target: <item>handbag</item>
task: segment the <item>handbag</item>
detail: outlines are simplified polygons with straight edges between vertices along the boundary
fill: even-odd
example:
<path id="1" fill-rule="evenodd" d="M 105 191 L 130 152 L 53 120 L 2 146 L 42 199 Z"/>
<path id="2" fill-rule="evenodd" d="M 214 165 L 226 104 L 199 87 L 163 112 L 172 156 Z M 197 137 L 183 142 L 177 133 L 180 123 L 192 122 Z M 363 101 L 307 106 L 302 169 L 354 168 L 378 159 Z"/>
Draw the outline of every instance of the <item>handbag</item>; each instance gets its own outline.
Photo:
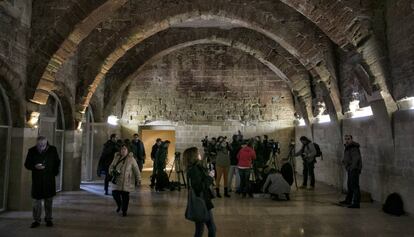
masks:
<path id="1" fill-rule="evenodd" d="M 195 192 L 191 186 L 191 180 L 189 179 L 188 181 L 189 185 L 188 200 L 186 209 L 185 214 L 185 218 L 188 220 L 195 222 L 206 222 L 210 219 L 210 215 L 205 202 L 203 198 L 203 192 L 201 192 L 199 197 L 197 196 Z"/>
<path id="2" fill-rule="evenodd" d="M 118 161 L 111 172 L 110 173 L 109 179 L 110 179 L 113 184 L 117 184 L 117 179 L 121 173 L 116 170 L 117 166 L 123 161 L 126 160 L 126 157 L 123 158 L 119 160 Z"/>

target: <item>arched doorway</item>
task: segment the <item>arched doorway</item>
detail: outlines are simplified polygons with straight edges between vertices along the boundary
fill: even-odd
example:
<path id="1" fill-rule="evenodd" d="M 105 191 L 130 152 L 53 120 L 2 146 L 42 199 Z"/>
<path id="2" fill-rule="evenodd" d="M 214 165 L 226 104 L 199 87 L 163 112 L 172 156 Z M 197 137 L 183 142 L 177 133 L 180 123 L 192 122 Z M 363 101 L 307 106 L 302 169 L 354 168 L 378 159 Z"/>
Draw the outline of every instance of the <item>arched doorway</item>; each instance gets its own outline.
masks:
<path id="1" fill-rule="evenodd" d="M 0 86 L 0 141 L 2 141 L 2 146 L 0 146 L 0 211 L 4 211 L 6 209 L 7 201 L 7 196 L 9 168 L 10 147 L 11 123 L 12 125 L 11 117 L 9 101 L 4 89 Z"/>
<path id="2" fill-rule="evenodd" d="M 46 105 L 41 107 L 40 111 L 39 124 L 39 135 L 44 136 L 48 139 L 48 142 L 56 147 L 61 161 L 61 165 L 59 174 L 56 178 L 56 187 L 57 191 L 62 191 L 62 185 L 64 157 L 64 137 L 65 123 L 64 119 L 62 106 L 60 101 L 58 97 L 52 92 L 49 97 L 48 101 Z"/>
<path id="3" fill-rule="evenodd" d="M 82 139 L 82 174 L 81 181 L 83 182 L 87 181 L 91 181 L 94 179 L 94 175 L 93 152 L 94 152 L 93 145 L 93 139 L 94 135 L 93 128 L 94 119 L 92 109 L 91 107 L 88 107 L 83 118 L 82 123 L 83 138 Z"/>

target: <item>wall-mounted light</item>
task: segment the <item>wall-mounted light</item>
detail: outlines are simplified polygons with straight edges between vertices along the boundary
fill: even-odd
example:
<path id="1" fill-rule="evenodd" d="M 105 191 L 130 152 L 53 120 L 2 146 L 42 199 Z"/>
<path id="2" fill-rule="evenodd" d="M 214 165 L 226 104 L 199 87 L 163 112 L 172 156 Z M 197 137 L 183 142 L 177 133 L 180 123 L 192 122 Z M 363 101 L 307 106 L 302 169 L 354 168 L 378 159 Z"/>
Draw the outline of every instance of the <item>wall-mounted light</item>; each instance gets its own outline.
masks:
<path id="1" fill-rule="evenodd" d="M 317 124 L 318 123 L 327 123 L 331 122 L 331 120 L 329 114 L 325 114 L 327 115 L 318 115 L 315 120 Z"/>
<path id="2" fill-rule="evenodd" d="M 30 113 L 27 123 L 29 126 L 29 127 L 33 128 L 37 128 L 39 126 L 37 125 L 39 120 L 40 114 L 39 112 L 34 111 Z"/>
<path id="3" fill-rule="evenodd" d="M 301 127 L 306 126 L 306 123 L 304 119 L 299 117 L 300 118 L 296 118 L 294 121 L 294 124 L 297 126 Z"/>
<path id="4" fill-rule="evenodd" d="M 400 109 L 403 110 L 410 110 L 414 109 L 414 97 L 407 97 L 398 101 L 397 102 L 399 106 Z"/>
<path id="5" fill-rule="evenodd" d="M 111 115 L 109 117 L 108 115 L 107 122 L 107 123 L 114 126 L 118 125 L 119 118 L 118 120 L 117 116 Z"/>
<path id="6" fill-rule="evenodd" d="M 82 132 L 82 123 L 80 120 L 77 125 L 77 130 L 81 132 Z"/>
<path id="7" fill-rule="evenodd" d="M 349 112 L 346 113 L 346 116 L 352 118 L 358 118 L 372 116 L 373 114 L 371 107 L 372 106 L 369 106 L 361 108 L 359 106 L 359 100 L 354 100 L 350 102 L 349 107 Z"/>

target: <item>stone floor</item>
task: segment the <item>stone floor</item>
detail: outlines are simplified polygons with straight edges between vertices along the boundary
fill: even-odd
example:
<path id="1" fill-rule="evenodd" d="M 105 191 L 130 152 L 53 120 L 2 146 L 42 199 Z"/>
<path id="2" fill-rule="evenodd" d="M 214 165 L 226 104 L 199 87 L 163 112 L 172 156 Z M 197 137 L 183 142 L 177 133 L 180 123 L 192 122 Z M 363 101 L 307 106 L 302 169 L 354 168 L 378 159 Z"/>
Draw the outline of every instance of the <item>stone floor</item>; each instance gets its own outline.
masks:
<path id="1" fill-rule="evenodd" d="M 252 199 L 242 199 L 236 195 L 229 199 L 215 199 L 214 216 L 218 231 L 216 236 L 239 237 L 253 236 L 257 237 L 274 236 L 353 236 L 373 236 L 377 237 L 390 236 L 414 236 L 414 217 L 393 217 L 380 212 L 380 204 L 363 203 L 361 209 L 350 209 L 337 206 L 332 204 L 341 198 L 339 194 L 330 187 L 319 185 L 315 191 L 305 190 L 294 191 L 290 202 L 276 202 L 259 196 Z M 55 227 L 49 228 L 43 225 L 36 229 L 30 229 L 31 219 L 31 212 L 6 212 L 0 214 L 0 237 L 37 236 L 66 236 L 70 237 L 83 236 L 93 237 L 114 236 L 166 236 L 170 237 L 181 236 L 192 236 L 194 227 L 192 223 L 184 219 L 184 211 L 186 200 L 186 191 L 180 191 L 157 193 L 153 192 L 145 185 L 136 193 L 132 195 L 128 217 L 122 217 L 115 213 L 115 204 L 111 197 L 102 194 L 102 184 L 84 184 L 81 191 L 60 193 L 55 200 L 54 217 Z"/>

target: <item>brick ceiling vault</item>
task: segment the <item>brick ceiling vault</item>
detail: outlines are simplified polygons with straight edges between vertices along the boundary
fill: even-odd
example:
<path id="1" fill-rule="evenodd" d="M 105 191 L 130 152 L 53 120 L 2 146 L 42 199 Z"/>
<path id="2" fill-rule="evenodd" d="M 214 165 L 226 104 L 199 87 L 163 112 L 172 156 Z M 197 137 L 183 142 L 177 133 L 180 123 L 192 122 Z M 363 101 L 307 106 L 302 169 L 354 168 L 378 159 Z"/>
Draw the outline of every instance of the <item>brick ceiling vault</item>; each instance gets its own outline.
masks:
<path id="1" fill-rule="evenodd" d="M 121 31 L 117 29 L 112 35 L 113 40 L 105 40 L 105 46 L 98 51 L 93 53 L 97 56 L 88 57 L 88 62 L 92 63 L 84 72 L 80 74 L 86 76 L 82 80 L 83 84 L 84 94 L 78 95 L 78 97 L 84 96 L 80 104 L 86 106 L 100 82 L 103 80 L 108 70 L 129 50 L 147 38 L 159 32 L 177 24 L 193 19 L 215 19 L 226 22 L 237 23 L 237 25 L 262 33 L 273 40 L 278 43 L 301 62 L 308 70 L 313 70 L 318 75 L 318 79 L 327 84 L 327 88 L 337 87 L 336 83 L 331 83 L 331 79 L 335 75 L 327 65 L 325 51 L 327 46 L 321 43 L 324 36 L 318 33 L 316 29 L 310 25 L 302 24 L 298 24 L 298 20 L 304 20 L 302 16 L 294 12 L 287 14 L 290 16 L 283 16 L 286 9 L 282 9 L 276 14 L 278 18 L 269 17 L 269 13 L 261 9 L 251 8 L 243 8 L 237 4 L 237 6 L 225 4 L 218 6 L 205 5 L 204 2 L 199 4 L 198 9 L 190 11 L 185 7 L 182 6 L 178 8 L 164 6 L 165 10 L 147 11 L 142 15 L 136 14 L 131 16 L 139 19 L 130 20 L 133 22 L 141 22 L 137 25 L 131 25 L 127 24 Z M 339 93 L 330 93 L 331 98 L 335 106 L 333 113 L 342 111 L 339 99 Z M 222 10 L 216 11 L 217 6 Z M 292 18 L 292 14 L 299 19 Z M 99 34 L 98 30 L 93 32 Z M 195 4 L 190 4 L 191 8 Z M 121 23 L 117 23 L 117 28 Z"/>
<path id="2" fill-rule="evenodd" d="M 82 105 L 89 101 L 99 83 L 104 77 L 105 73 L 130 49 L 147 38 L 175 24 L 197 18 L 208 18 L 215 17 L 259 32 L 274 40 L 300 61 L 307 69 L 327 86 L 330 91 L 330 97 L 335 107 L 336 112 L 341 112 L 341 108 L 335 74 L 326 61 L 326 45 L 321 44 L 321 39 L 326 35 L 318 33 L 320 28 L 332 41 L 344 49 L 348 49 L 350 45 L 356 47 L 371 70 L 371 74 L 375 75 L 373 85 L 379 87 L 384 94 L 388 93 L 385 82 L 385 70 L 381 63 L 383 54 L 376 43 L 369 26 L 360 20 L 360 14 L 356 7 L 343 1 L 335 0 L 320 1 L 314 0 L 304 2 L 299 0 L 261 1 L 242 0 L 236 2 L 220 0 L 210 1 L 198 0 L 182 2 L 176 1 L 133 1 L 121 0 L 95 1 L 77 0 L 71 10 L 82 8 L 82 14 L 75 14 L 75 18 L 68 17 L 62 18 L 54 28 L 47 32 L 52 32 L 58 37 L 46 37 L 38 41 L 33 54 L 41 56 L 40 64 L 28 68 L 33 77 L 30 82 L 37 88 L 31 100 L 36 103 L 45 104 L 47 100 L 47 93 L 54 88 L 54 74 L 60 67 L 78 48 L 79 44 L 100 33 L 101 26 L 108 27 L 111 22 L 116 22 L 115 27 L 118 27 L 96 55 L 97 61 L 85 74 L 89 77 L 83 79 L 85 90 L 82 94 Z M 298 17 L 299 13 L 303 14 L 308 20 Z"/>
<path id="3" fill-rule="evenodd" d="M 309 108 L 311 107 L 311 90 L 307 71 L 299 62 L 281 47 L 265 36 L 254 31 L 239 28 L 228 31 L 208 28 L 200 29 L 174 28 L 159 33 L 147 39 L 133 48 L 111 68 L 107 75 L 105 93 L 105 105 L 104 114 L 109 115 L 118 100 L 120 99 L 123 92 L 145 66 L 168 54 L 180 49 L 194 45 L 211 43 L 223 45 L 238 49 L 254 57 L 269 68 L 279 77 L 287 83 L 295 96 L 300 97 L 302 101 L 306 101 Z M 307 111 L 300 111 L 304 116 L 308 117 Z"/>

